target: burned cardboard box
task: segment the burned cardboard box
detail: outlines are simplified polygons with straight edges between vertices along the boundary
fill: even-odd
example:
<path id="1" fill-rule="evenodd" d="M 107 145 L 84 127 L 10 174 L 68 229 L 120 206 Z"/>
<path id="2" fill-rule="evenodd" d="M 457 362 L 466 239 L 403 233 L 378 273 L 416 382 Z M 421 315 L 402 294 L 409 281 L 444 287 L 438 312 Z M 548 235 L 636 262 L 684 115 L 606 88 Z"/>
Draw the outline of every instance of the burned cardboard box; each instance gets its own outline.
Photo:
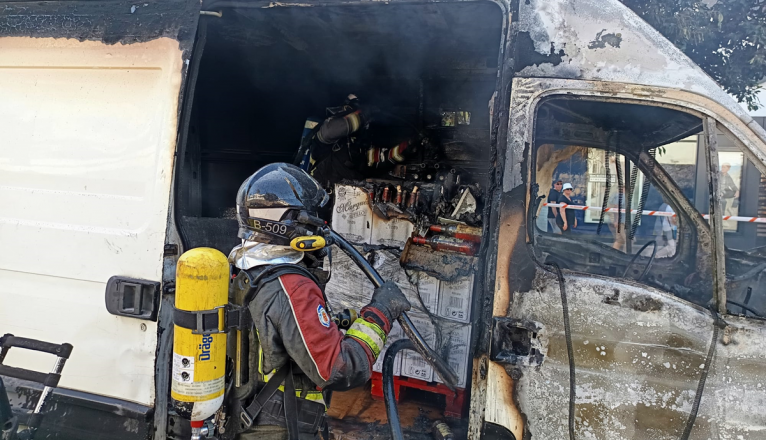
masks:
<path id="1" fill-rule="evenodd" d="M 471 363 L 470 348 L 471 324 L 442 324 L 440 327 L 440 341 L 436 350 L 448 363 L 451 369 L 457 374 L 458 379 L 457 388 L 466 388 Z M 434 374 L 434 380 L 441 383 L 443 382 L 437 374 Z"/>
<path id="2" fill-rule="evenodd" d="M 400 263 L 402 267 L 408 270 L 421 271 L 431 276 L 443 281 L 451 281 L 470 276 L 474 273 L 478 261 L 476 257 L 466 255 L 454 252 L 448 252 L 438 251 L 425 246 L 417 246 L 410 238 L 405 246 L 400 259 Z"/>
<path id="3" fill-rule="evenodd" d="M 395 218 L 385 219 L 373 214 L 372 230 L 370 243 L 374 245 L 379 245 L 403 249 L 407 241 L 410 237 L 414 229 L 413 223 L 406 219 L 400 218 Z"/>
<path id="4" fill-rule="evenodd" d="M 401 267 L 398 256 L 392 250 L 372 250 L 365 255 L 384 280 L 395 282 L 409 300 L 413 311 L 423 313 L 437 313 L 439 298 L 439 280 L 421 272 L 413 271 L 408 271 Z M 325 293 L 332 309 L 339 310 L 346 308 L 358 310 L 371 301 L 374 287 L 352 260 L 345 253 L 336 251 L 332 253 L 332 260 L 325 258 L 324 267 L 330 271 L 330 278 L 325 287 Z M 364 251 L 359 247 L 360 252 Z"/>
<path id="5" fill-rule="evenodd" d="M 474 281 L 474 275 L 459 278 L 452 281 L 440 281 L 439 292 L 438 316 L 464 323 L 470 322 L 470 317 L 473 287 Z"/>
<path id="6" fill-rule="evenodd" d="M 401 365 L 401 375 L 429 382 L 433 380 L 433 368 L 421 355 L 414 351 L 408 350 L 404 350 Z M 430 318 L 426 315 L 415 312 L 416 313 L 409 313 L 411 320 L 429 346 L 434 347 L 436 340 L 436 330 Z"/>
<path id="7" fill-rule="evenodd" d="M 412 310 L 423 314 L 436 313 L 438 309 L 439 287 L 438 280 L 424 273 L 416 271 L 408 271 L 401 266 L 399 257 L 392 250 L 372 250 L 373 258 L 373 265 L 384 280 L 395 282 L 405 295 L 412 306 Z"/>
<path id="8" fill-rule="evenodd" d="M 335 194 L 331 225 L 333 230 L 341 235 L 347 240 L 353 243 L 370 243 L 372 231 L 373 215 L 367 192 L 362 188 L 350 185 L 336 184 L 334 188 Z"/>
<path id="9" fill-rule="evenodd" d="M 330 272 L 330 278 L 325 287 L 325 294 L 331 308 L 337 311 L 348 308 L 349 309 L 358 310 L 371 301 L 374 288 L 373 284 L 369 280 L 361 271 L 351 258 L 341 251 L 333 250 L 330 258 L 325 258 L 324 263 L 324 268 Z"/>

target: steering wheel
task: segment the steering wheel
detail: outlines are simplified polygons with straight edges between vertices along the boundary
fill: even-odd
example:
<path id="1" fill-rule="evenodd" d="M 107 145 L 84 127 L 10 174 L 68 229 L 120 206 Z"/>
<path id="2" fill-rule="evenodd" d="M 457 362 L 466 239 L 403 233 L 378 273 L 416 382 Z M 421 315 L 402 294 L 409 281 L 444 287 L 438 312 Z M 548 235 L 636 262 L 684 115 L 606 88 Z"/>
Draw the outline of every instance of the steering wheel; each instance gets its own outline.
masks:
<path id="1" fill-rule="evenodd" d="M 754 315 L 758 317 L 762 317 L 766 316 L 762 313 L 744 304 L 731 300 L 727 299 L 725 303 L 733 305 L 739 307 L 745 311 L 749 312 Z"/>
<path id="2" fill-rule="evenodd" d="M 643 273 L 635 281 L 640 281 L 646 275 L 650 268 L 655 258 L 656 253 L 657 249 L 657 244 L 655 240 L 651 240 L 642 246 L 638 252 L 634 255 L 629 263 L 626 268 L 622 276 L 624 278 L 628 273 L 631 267 L 635 261 L 641 254 L 649 245 L 653 245 L 653 250 L 650 258 L 645 267 Z"/>

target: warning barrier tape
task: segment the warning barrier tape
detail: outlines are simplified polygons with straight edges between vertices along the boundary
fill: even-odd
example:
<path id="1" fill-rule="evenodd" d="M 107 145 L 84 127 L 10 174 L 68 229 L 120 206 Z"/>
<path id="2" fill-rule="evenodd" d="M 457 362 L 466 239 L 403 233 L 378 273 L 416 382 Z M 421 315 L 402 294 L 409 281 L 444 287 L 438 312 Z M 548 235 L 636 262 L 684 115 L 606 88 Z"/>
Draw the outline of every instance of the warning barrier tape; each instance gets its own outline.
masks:
<path id="1" fill-rule="evenodd" d="M 602 211 L 602 207 L 594 207 L 579 205 L 574 205 L 559 203 L 543 203 L 543 206 L 554 207 L 566 209 L 580 210 L 584 211 L 587 210 Z M 754 217 L 732 216 L 722 216 L 722 220 L 726 221 L 730 221 L 754 223 L 766 223 L 766 218 Z M 659 211 L 651 211 L 645 210 L 640 212 L 641 215 L 650 216 L 671 217 L 675 217 L 678 215 L 673 212 Z M 617 212 L 619 208 L 606 208 L 604 212 Z M 639 210 L 631 210 L 631 214 L 638 214 Z M 709 219 L 709 214 L 704 214 L 702 218 Z M 623 209 L 619 212 L 625 213 L 627 209 Z"/>

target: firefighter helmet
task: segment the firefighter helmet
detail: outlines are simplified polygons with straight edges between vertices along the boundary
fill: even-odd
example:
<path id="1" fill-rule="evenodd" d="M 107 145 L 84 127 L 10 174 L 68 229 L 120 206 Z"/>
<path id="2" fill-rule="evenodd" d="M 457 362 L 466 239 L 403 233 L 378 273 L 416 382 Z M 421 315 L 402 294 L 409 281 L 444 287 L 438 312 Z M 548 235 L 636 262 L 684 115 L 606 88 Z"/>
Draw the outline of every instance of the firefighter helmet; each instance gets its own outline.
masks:
<path id="1" fill-rule="evenodd" d="M 245 240 L 284 246 L 289 246 L 292 239 L 298 236 L 310 234 L 315 225 L 304 223 L 308 215 L 316 215 L 317 210 L 327 203 L 329 196 L 319 183 L 303 170 L 294 165 L 285 163 L 275 163 L 264 166 L 244 181 L 237 194 L 237 214 L 239 225 L 239 237 Z"/>

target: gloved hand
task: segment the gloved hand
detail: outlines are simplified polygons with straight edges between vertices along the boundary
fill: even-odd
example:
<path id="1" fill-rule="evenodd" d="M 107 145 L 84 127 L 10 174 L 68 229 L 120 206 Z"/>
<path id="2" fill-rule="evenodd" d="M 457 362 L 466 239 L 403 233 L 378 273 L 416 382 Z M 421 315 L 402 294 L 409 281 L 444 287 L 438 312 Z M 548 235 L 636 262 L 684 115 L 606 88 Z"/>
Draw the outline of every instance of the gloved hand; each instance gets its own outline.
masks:
<path id="1" fill-rule="evenodd" d="M 387 281 L 380 287 L 375 289 L 369 307 L 375 308 L 384 314 L 391 325 L 403 312 L 410 310 L 411 306 L 408 300 L 397 285 L 391 281 Z"/>

